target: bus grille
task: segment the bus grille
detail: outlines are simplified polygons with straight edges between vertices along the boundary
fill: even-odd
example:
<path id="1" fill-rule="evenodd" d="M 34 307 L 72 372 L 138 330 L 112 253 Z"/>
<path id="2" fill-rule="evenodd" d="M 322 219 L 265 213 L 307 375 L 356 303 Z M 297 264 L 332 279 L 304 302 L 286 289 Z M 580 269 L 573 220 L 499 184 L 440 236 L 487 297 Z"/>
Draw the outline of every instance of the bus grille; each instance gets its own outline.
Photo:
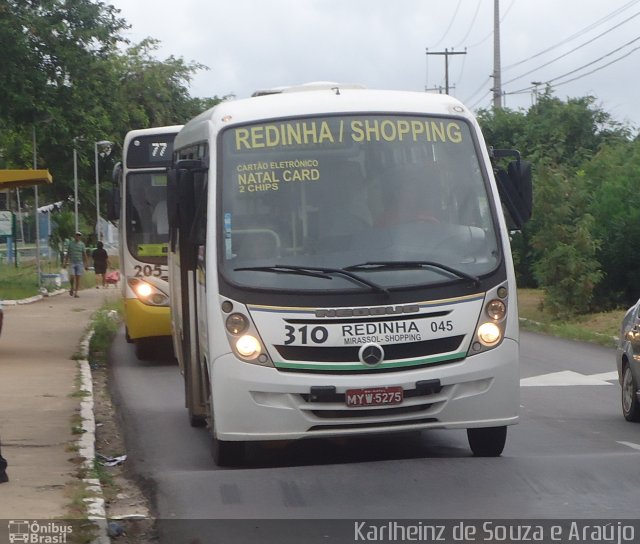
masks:
<path id="1" fill-rule="evenodd" d="M 295 346 L 275 345 L 276 350 L 283 359 L 290 361 L 345 363 L 360 363 L 358 355 L 361 346 L 320 347 L 310 346 Z M 417 342 L 398 344 L 383 345 L 386 361 L 408 359 L 429 356 L 457 351 L 465 335 L 459 335 L 446 338 Z"/>

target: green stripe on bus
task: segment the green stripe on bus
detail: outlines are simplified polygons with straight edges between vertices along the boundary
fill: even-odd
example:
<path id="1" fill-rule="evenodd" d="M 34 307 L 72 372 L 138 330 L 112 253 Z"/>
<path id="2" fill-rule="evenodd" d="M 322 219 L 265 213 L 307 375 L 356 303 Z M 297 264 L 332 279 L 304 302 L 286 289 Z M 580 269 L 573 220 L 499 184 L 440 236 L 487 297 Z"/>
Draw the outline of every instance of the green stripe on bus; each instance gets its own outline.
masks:
<path id="1" fill-rule="evenodd" d="M 465 357 L 466 352 L 460 352 L 436 357 L 409 361 L 385 362 L 376 366 L 370 366 L 360 363 L 355 364 L 335 363 L 318 363 L 314 364 L 304 363 L 294 363 L 278 361 L 274 361 L 276 368 L 303 370 L 339 370 L 360 371 L 384 369 L 410 367 L 447 361 Z"/>

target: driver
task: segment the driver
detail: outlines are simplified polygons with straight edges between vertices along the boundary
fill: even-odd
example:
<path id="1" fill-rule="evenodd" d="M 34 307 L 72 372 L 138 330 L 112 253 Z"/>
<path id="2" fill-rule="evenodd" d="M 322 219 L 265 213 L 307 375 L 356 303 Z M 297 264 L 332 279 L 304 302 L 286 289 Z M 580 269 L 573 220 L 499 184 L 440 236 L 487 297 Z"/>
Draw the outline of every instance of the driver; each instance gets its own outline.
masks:
<path id="1" fill-rule="evenodd" d="M 418 222 L 439 222 L 438 215 L 436 211 L 436 202 L 440 200 L 440 192 L 437 181 L 430 171 L 423 165 L 411 164 L 394 167 L 387 171 L 385 176 L 387 185 L 392 188 L 389 200 L 383 212 L 375 221 L 375 226 L 381 227 Z"/>

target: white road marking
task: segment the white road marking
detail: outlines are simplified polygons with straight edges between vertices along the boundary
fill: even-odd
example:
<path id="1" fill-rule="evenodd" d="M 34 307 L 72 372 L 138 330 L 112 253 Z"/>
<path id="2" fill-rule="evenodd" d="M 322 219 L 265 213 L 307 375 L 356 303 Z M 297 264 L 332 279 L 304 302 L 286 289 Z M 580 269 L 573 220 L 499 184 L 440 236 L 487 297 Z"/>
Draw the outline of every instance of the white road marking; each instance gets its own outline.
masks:
<path id="1" fill-rule="evenodd" d="M 616 442 L 622 445 L 627 446 L 633 449 L 640 450 L 640 444 L 636 444 L 631 442 L 622 441 L 618 441 Z"/>
<path id="2" fill-rule="evenodd" d="M 590 376 L 593 378 L 602 379 L 600 380 L 609 381 L 618 381 L 618 372 L 616 371 L 610 371 L 612 372 L 603 373 L 592 375 Z"/>
<path id="3" fill-rule="evenodd" d="M 521 387 L 547 386 L 565 386 L 588 385 L 614 385 L 607 380 L 617 380 L 617 372 L 603 373 L 592 375 L 585 375 L 569 370 L 525 378 L 520 380 Z"/>

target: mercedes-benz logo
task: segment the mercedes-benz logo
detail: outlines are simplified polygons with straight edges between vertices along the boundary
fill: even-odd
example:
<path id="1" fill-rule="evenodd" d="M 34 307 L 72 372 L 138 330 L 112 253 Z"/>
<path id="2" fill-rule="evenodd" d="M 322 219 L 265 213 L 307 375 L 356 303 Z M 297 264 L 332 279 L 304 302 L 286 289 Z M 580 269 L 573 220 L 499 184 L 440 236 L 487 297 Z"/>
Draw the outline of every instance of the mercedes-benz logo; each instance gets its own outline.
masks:
<path id="1" fill-rule="evenodd" d="M 368 366 L 375 366 L 381 363 L 384 359 L 384 351 L 382 347 L 377 344 L 366 344 L 361 347 L 359 351 L 359 358 L 362 363 Z"/>

